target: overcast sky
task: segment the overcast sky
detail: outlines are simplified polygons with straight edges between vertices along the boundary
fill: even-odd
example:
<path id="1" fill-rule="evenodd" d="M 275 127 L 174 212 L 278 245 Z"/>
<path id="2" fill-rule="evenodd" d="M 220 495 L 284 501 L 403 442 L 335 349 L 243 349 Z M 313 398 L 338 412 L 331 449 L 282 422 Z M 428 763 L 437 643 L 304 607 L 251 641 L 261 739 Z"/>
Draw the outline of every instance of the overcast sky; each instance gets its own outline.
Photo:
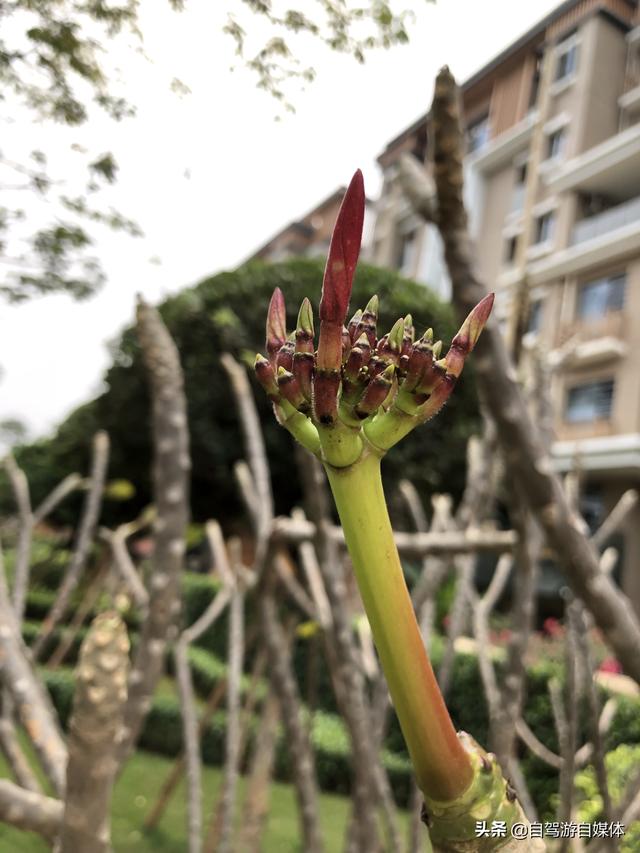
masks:
<path id="1" fill-rule="evenodd" d="M 120 67 L 128 98 L 138 107 L 137 117 L 117 125 L 103 118 L 74 133 L 27 125 L 20 119 L 9 129 L 12 139 L 32 151 L 46 133 L 64 170 L 70 142 L 79 142 L 100 152 L 111 149 L 120 165 L 119 180 L 105 200 L 138 222 L 146 235 L 140 240 L 103 232 L 97 251 L 109 278 L 101 293 L 81 304 L 63 296 L 41 298 L 15 307 L 0 303 L 0 418 L 17 417 L 26 423 L 33 437 L 47 432 L 77 405 L 98 393 L 109 358 L 106 345 L 131 321 L 136 291 L 154 301 L 221 269 L 233 268 L 271 235 L 348 181 L 356 166 L 363 169 L 368 195 L 377 197 L 381 181 L 375 159 L 387 142 L 427 110 L 437 69 L 446 62 L 463 81 L 558 4 L 556 0 L 532 0 L 526 4 L 509 0 L 441 0 L 436 4 L 412 0 L 417 16 L 408 45 L 369 55 L 366 65 L 305 43 L 301 46 L 318 76 L 305 92 L 290 92 L 298 111 L 276 123 L 277 102 L 256 88 L 249 72 L 232 70 L 234 45 L 221 31 L 229 9 L 241 5 L 231 0 L 187 0 L 187 10 L 173 15 L 162 0 L 142 0 L 141 22 L 146 60 L 123 43 L 110 53 L 109 62 Z M 191 94 L 180 99 L 170 89 L 170 81 L 177 77 L 189 86 Z M 300 0 L 290 4 L 310 13 L 316 4 Z M 396 0 L 397 6 L 411 6 L 411 0 Z M 254 31 L 264 25 L 253 19 Z"/>

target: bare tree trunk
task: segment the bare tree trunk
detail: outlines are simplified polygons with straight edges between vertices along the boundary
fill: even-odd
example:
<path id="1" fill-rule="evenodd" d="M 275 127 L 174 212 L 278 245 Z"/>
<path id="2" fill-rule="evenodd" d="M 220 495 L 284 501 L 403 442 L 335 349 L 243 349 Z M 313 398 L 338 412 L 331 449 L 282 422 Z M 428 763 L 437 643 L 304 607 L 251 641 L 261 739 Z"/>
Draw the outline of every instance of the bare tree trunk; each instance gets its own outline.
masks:
<path id="1" fill-rule="evenodd" d="M 180 575 L 183 565 L 188 517 L 190 459 L 186 403 L 182 371 L 177 350 L 157 310 L 139 300 L 137 314 L 137 330 L 150 384 L 152 404 L 152 434 L 154 451 L 153 472 L 153 490 L 155 507 L 153 572 L 150 582 L 148 615 L 143 625 L 129 680 L 129 695 L 125 710 L 123 738 L 119 750 L 120 768 L 132 751 L 149 708 L 158 681 L 162 673 L 167 642 L 176 639 L 177 621 L 181 607 Z"/>
<path id="2" fill-rule="evenodd" d="M 109 438 L 105 432 L 101 431 L 94 436 L 92 462 L 89 487 L 72 556 L 56 598 L 49 612 L 42 623 L 40 631 L 32 646 L 33 660 L 38 660 L 49 638 L 65 614 L 71 597 L 79 582 L 86 563 L 100 512 L 109 456 Z"/>
<path id="3" fill-rule="evenodd" d="M 491 416 L 495 421 L 508 475 L 519 485 L 531 510 L 544 532 L 575 592 L 587 605 L 627 673 L 640 682 L 640 623 L 629 600 L 610 579 L 601 576 L 595 549 L 574 518 L 558 478 L 555 474 L 528 412 L 496 321 L 491 319 L 479 340 L 474 361 L 478 385 Z M 434 173 L 437 191 L 437 208 L 433 216 L 443 238 L 446 261 L 452 284 L 453 301 L 459 315 L 464 317 L 486 293 L 485 289 L 473 272 L 471 247 L 462 195 L 464 147 L 457 88 L 451 73 L 446 67 L 438 75 L 432 109 L 434 136 Z M 432 212 L 435 207 L 431 193 L 419 171 L 413 170 L 411 180 L 406 182 L 405 187 L 417 210 L 424 215 L 429 213 L 423 199 L 429 194 Z"/>
<path id="4" fill-rule="evenodd" d="M 110 853 L 110 808 L 113 784 L 117 767 L 116 754 L 124 704 L 126 700 L 129 663 L 129 642 L 125 625 L 115 612 L 105 612 L 96 617 L 82 645 L 77 670 L 76 688 L 69 730 L 69 756 L 65 805 L 60 838 L 61 853 Z"/>

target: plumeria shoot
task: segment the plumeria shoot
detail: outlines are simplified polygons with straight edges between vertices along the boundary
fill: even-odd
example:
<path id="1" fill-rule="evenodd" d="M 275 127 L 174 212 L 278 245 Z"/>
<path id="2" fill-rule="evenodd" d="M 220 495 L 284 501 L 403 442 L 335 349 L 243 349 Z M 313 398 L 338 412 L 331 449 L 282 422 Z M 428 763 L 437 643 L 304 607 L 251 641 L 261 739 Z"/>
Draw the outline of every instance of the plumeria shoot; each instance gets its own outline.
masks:
<path id="1" fill-rule="evenodd" d="M 407 590 L 387 510 L 380 474 L 380 460 L 403 437 L 439 412 L 453 391 L 455 384 L 490 315 L 495 296 L 487 295 L 470 313 L 442 358 L 442 343 L 429 328 L 417 341 L 411 315 L 399 318 L 388 333 L 379 335 L 377 328 L 378 300 L 375 295 L 347 321 L 350 295 L 361 244 L 365 198 L 362 173 L 357 170 L 347 190 L 332 235 L 319 308 L 320 332 L 316 350 L 312 306 L 306 297 L 300 309 L 296 328 L 290 335 L 286 329 L 284 296 L 276 288 L 267 313 L 266 356 L 256 356 L 256 376 L 271 400 L 279 423 L 324 464 L 382 667 L 425 802 L 424 816 L 435 848 L 442 851 L 508 849 L 513 839 L 477 837 L 476 820 L 504 820 L 508 826 L 527 821 L 493 754 L 488 754 L 464 733 L 456 733 L 434 675 Z M 520 851 L 542 849 L 532 841 L 518 842 Z"/>

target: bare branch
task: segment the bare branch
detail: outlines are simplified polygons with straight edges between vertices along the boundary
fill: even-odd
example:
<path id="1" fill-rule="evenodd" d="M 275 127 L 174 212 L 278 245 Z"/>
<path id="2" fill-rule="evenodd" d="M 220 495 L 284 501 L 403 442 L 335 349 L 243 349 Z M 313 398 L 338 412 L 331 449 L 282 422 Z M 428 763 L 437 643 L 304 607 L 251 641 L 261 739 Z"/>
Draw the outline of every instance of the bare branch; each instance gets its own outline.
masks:
<path id="1" fill-rule="evenodd" d="M 12 716 L 0 718 L 0 746 L 13 775 L 20 787 L 33 792 L 40 793 L 42 789 L 33 771 L 20 746 Z"/>
<path id="2" fill-rule="evenodd" d="M 612 535 L 619 530 L 637 504 L 639 498 L 637 490 L 630 489 L 625 491 L 609 514 L 604 520 L 596 532 L 592 535 L 592 541 L 596 547 L 601 548 Z"/>
<path id="3" fill-rule="evenodd" d="M 550 750 L 537 738 L 524 719 L 521 718 L 516 721 L 516 731 L 519 737 L 535 756 L 557 770 L 561 770 L 563 763 L 563 759 Z"/>
<path id="4" fill-rule="evenodd" d="M 62 583 L 52 607 L 42 623 L 40 631 L 33 644 L 32 651 L 35 661 L 39 658 L 49 638 L 66 612 L 72 595 L 77 586 L 85 567 L 100 511 L 109 455 L 109 439 L 105 432 L 100 431 L 94 436 L 92 462 L 89 488 L 83 509 L 73 553 Z"/>
<path id="5" fill-rule="evenodd" d="M 133 749 L 163 669 L 167 641 L 173 640 L 177 633 L 177 620 L 180 610 L 180 577 L 183 566 L 186 532 L 188 520 L 190 459 L 186 401 L 183 376 L 177 349 L 157 310 L 140 300 L 137 307 L 137 332 L 150 383 L 152 406 L 152 435 L 154 452 L 153 471 L 153 502 L 155 506 L 153 572 L 150 582 L 148 614 L 143 625 L 130 676 L 128 701 L 125 710 L 125 730 L 119 755 L 121 765 Z"/>
<path id="6" fill-rule="evenodd" d="M 422 557 L 428 554 L 438 555 L 453 554 L 471 554 L 487 552 L 511 552 L 518 538 L 513 531 L 489 530 L 473 528 L 459 532 L 455 530 L 439 532 L 417 533 L 410 533 L 399 531 L 395 533 L 396 544 L 401 554 Z M 274 520 L 272 529 L 274 539 L 283 538 L 291 544 L 313 540 L 316 534 L 315 525 L 309 521 L 295 520 L 285 517 L 278 517 Z M 344 546 L 344 536 L 341 528 L 331 525 L 327 529 L 332 542 Z"/>
<path id="7" fill-rule="evenodd" d="M 127 538 L 148 524 L 150 520 L 143 516 L 143 519 L 121 525 L 113 532 L 103 527 L 99 529 L 99 537 L 109 544 L 115 565 L 130 593 L 137 607 L 141 610 L 144 618 L 146 614 L 149 602 L 149 595 L 130 556 L 126 543 Z"/>
<path id="8" fill-rule="evenodd" d="M 22 620 L 29 581 L 32 538 L 34 522 L 28 482 L 24 472 L 17 465 L 12 455 L 8 455 L 5 460 L 5 468 L 18 510 L 19 529 L 15 560 L 14 581 L 12 595 L 13 608 L 20 626 Z"/>
<path id="9" fill-rule="evenodd" d="M 26 790 L 5 779 L 0 779 L 0 820 L 18 828 L 37 833 L 49 841 L 53 841 L 59 832 L 63 811 L 63 805 L 61 801 L 35 792 Z"/>
<path id="10" fill-rule="evenodd" d="M 38 524 L 51 514 L 62 501 L 72 492 L 82 487 L 84 481 L 80 474 L 74 473 L 64 478 L 51 492 L 35 510 L 33 514 L 34 521 L 34 525 Z"/>
<path id="11" fill-rule="evenodd" d="M 58 725 L 56 714 L 48 694 L 40 682 L 18 629 L 16 618 L 9 602 L 1 547 L 0 550 L 0 675 L 4 685 L 10 693 L 20 720 L 32 742 L 43 770 L 58 795 L 63 795 L 65 788 L 65 771 L 67 760 L 67 750 Z"/>

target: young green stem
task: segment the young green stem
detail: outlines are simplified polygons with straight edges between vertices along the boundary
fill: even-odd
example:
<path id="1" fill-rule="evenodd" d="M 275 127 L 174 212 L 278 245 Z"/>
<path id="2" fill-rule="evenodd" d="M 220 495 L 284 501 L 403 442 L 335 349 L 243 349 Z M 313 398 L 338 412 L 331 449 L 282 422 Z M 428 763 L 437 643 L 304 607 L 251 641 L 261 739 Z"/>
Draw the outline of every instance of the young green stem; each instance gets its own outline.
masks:
<path id="1" fill-rule="evenodd" d="M 393 702 L 413 764 L 419 786 L 427 798 L 442 801 L 456 800 L 471 784 L 475 773 L 469 755 L 457 736 L 436 681 L 419 629 L 405 581 L 386 506 L 380 473 L 380 458 L 367 449 L 355 464 L 340 469 L 325 465 L 375 643 Z"/>

